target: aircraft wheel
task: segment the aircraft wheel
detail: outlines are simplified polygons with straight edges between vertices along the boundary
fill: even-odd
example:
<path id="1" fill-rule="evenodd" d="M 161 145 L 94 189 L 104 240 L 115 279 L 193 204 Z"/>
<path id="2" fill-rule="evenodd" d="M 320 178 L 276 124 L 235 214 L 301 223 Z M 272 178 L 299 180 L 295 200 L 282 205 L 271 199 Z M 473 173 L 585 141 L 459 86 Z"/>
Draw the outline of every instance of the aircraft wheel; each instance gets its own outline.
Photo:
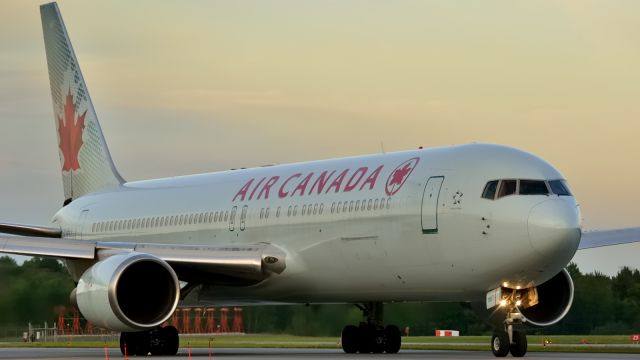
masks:
<path id="1" fill-rule="evenodd" d="M 164 355 L 168 355 L 172 356 L 177 354 L 179 347 L 179 334 L 177 329 L 173 326 L 168 326 L 163 328 L 164 338 L 165 338 Z"/>
<path id="2" fill-rule="evenodd" d="M 361 323 L 359 328 L 360 338 L 358 350 L 361 353 L 372 353 L 375 351 L 376 339 L 376 334 L 375 327 L 369 324 Z"/>
<path id="3" fill-rule="evenodd" d="M 527 350 L 527 339 L 525 331 L 517 331 L 513 330 L 513 342 L 510 346 L 510 352 L 513 357 L 522 357 L 526 354 Z"/>
<path id="4" fill-rule="evenodd" d="M 348 325 L 343 328 L 341 340 L 342 346 L 344 352 L 350 354 L 356 353 L 358 351 L 360 339 L 360 335 L 359 328 L 353 325 Z"/>
<path id="5" fill-rule="evenodd" d="M 122 332 L 120 336 L 120 349 L 123 356 L 128 355 L 130 351 L 130 346 L 132 345 L 127 332 Z"/>
<path id="6" fill-rule="evenodd" d="M 389 325 L 384 329 L 385 337 L 385 344 L 384 349 L 386 353 L 393 354 L 398 353 L 401 346 L 401 334 L 400 330 L 397 326 L 393 325 Z"/>
<path id="7" fill-rule="evenodd" d="M 500 332 L 496 332 L 492 337 L 491 346 L 494 356 L 499 357 L 504 357 L 508 354 L 510 349 L 509 338 L 506 332 L 502 331 Z"/>

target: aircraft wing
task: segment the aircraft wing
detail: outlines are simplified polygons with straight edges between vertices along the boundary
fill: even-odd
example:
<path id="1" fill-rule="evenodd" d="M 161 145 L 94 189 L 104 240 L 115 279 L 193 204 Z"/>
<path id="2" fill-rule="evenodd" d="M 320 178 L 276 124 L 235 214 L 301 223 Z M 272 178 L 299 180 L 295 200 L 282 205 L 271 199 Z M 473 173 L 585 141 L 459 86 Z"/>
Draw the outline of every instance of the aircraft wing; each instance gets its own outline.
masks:
<path id="1" fill-rule="evenodd" d="M 596 230 L 583 232 L 578 250 L 588 249 L 593 248 L 630 243 L 636 242 L 640 242 L 640 227 L 633 228 L 618 229 L 606 230 Z"/>
<path id="2" fill-rule="evenodd" d="M 91 260 L 98 261 L 116 253 L 129 252 L 147 253 L 168 262 L 182 281 L 198 281 L 216 279 L 216 283 L 243 284 L 256 283 L 264 279 L 271 273 L 281 273 L 285 268 L 285 253 L 273 245 L 262 243 L 251 245 L 210 246 L 200 245 L 165 244 L 75 240 L 57 237 L 23 236 L 9 235 L 5 233 L 0 233 L 0 253 L 34 256 L 40 256 L 74 260 Z"/>

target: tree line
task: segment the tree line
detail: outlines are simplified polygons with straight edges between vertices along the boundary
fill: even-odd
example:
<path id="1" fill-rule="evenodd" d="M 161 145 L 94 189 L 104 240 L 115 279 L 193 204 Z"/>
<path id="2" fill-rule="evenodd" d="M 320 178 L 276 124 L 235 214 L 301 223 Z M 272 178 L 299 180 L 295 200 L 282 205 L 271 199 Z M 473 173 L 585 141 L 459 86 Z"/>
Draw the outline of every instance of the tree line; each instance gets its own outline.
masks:
<path id="1" fill-rule="evenodd" d="M 640 271 L 624 267 L 613 277 L 596 272 L 583 274 L 574 263 L 567 266 L 575 284 L 575 295 L 572 309 L 562 321 L 555 325 L 532 331 L 547 334 L 626 334 L 640 332 Z M 56 318 L 54 308 L 59 305 L 69 306 L 69 294 L 75 285 L 61 263 L 53 259 L 34 257 L 20 265 L 11 257 L 0 257 L 0 326 L 24 326 L 29 322 L 33 323 L 54 322 Z M 284 333 L 296 335 L 307 335 L 338 336 L 345 324 L 358 324 L 361 320 L 361 311 L 353 305 L 290 305 L 284 306 L 250 306 L 244 308 L 244 324 L 247 332 L 258 333 Z M 459 329 L 462 335 L 481 335 L 490 334 L 492 330 L 469 309 L 456 303 L 394 303 L 385 305 L 385 322 L 395 324 L 402 328 L 409 327 L 411 335 L 433 335 L 435 329 Z"/>

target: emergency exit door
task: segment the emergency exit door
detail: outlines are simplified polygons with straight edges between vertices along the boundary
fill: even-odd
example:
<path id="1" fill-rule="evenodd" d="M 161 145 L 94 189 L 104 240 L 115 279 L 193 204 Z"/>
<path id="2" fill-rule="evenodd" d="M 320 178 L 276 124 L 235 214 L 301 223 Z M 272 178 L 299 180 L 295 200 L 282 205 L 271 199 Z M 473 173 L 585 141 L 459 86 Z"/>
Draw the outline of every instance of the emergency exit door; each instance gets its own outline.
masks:
<path id="1" fill-rule="evenodd" d="M 437 233 L 438 229 L 438 224 L 437 217 L 439 198 L 441 187 L 445 176 L 435 176 L 429 178 L 425 187 L 422 200 L 422 215 L 421 219 L 422 227 L 422 231 L 424 234 Z"/>

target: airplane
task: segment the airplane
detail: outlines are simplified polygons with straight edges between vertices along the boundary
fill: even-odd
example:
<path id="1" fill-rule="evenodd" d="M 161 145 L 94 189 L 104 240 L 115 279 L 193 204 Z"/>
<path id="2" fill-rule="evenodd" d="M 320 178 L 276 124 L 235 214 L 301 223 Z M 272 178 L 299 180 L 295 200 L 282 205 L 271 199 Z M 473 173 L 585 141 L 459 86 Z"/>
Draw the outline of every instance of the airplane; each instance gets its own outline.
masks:
<path id="1" fill-rule="evenodd" d="M 563 175 L 544 159 L 522 150 L 494 144 L 471 144 L 242 169 L 143 181 L 125 181 L 114 165 L 57 4 L 51 2 L 40 7 L 65 201 L 48 226 L 0 224 L 0 253 L 53 257 L 63 260 L 77 286 L 69 296 L 85 318 L 97 326 L 121 332 L 120 351 L 140 355 L 176 355 L 180 337 L 175 327 L 163 326 L 181 301 L 191 300 L 211 304 L 271 304 L 350 303 L 362 309 L 363 319 L 359 325 L 346 325 L 342 331 L 342 347 L 345 353 L 397 353 L 402 345 L 399 327 L 384 322 L 384 304 L 399 301 L 441 301 L 469 303 L 496 327 L 490 345 L 494 356 L 524 356 L 528 350 L 525 325 L 548 326 L 561 320 L 571 308 L 574 288 L 566 266 L 578 249 L 640 241 L 640 228 L 582 233 L 580 208 Z"/>

